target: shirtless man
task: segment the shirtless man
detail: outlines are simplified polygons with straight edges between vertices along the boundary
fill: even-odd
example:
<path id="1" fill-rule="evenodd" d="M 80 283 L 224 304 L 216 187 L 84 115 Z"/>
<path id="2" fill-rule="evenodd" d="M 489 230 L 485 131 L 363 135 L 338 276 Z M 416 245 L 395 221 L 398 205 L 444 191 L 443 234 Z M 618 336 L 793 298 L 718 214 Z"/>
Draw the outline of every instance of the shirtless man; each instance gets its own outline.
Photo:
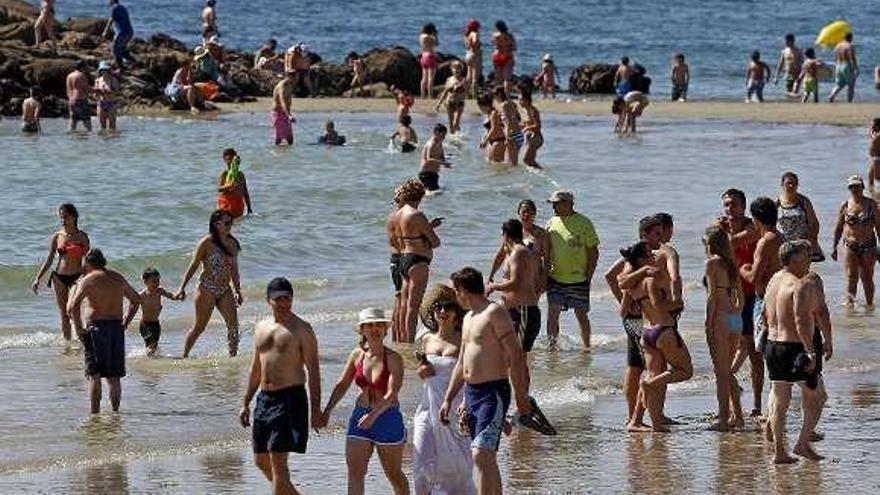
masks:
<path id="1" fill-rule="evenodd" d="M 530 352 L 541 328 L 541 313 L 538 304 L 540 293 L 538 282 L 542 268 L 540 260 L 531 249 L 527 248 L 523 242 L 523 226 L 519 220 L 511 219 L 502 224 L 502 241 L 506 247 L 508 254 L 502 265 L 502 270 L 505 275 L 503 282 L 492 282 L 488 284 L 487 296 L 496 290 L 500 293 L 503 305 L 508 311 L 521 344 L 522 350 L 526 353 Z M 526 362 L 526 390 L 529 388 L 528 364 Z"/>
<path id="2" fill-rule="evenodd" d="M 550 248 L 550 237 L 545 229 L 535 224 L 537 212 L 535 203 L 527 199 L 519 202 L 517 211 L 523 230 L 523 244 L 536 255 L 540 263 L 540 270 L 537 274 L 537 287 L 540 295 L 546 290 L 548 273 L 550 268 L 548 255 Z M 494 276 L 508 256 L 509 252 L 506 244 L 502 241 L 493 260 L 489 278 L 489 283 L 494 282 Z"/>
<path id="3" fill-rule="evenodd" d="M 836 65 L 835 70 L 835 77 L 836 85 L 829 98 L 829 102 L 833 102 L 838 93 L 845 87 L 847 87 L 847 102 L 852 102 L 854 97 L 854 92 L 855 82 L 859 74 L 859 69 L 855 49 L 852 43 L 853 37 L 852 33 L 847 33 L 844 40 L 837 44 L 834 50 L 835 61 Z"/>
<path id="4" fill-rule="evenodd" d="M 207 41 L 213 36 L 219 36 L 219 32 L 217 28 L 217 18 L 215 6 L 215 0 L 206 0 L 206 4 L 201 13 L 201 32 L 203 39 L 203 44 L 207 44 Z"/>
<path id="5" fill-rule="evenodd" d="M 75 131 L 77 127 L 77 123 L 81 121 L 86 130 L 90 132 L 92 128 L 91 123 L 91 110 L 88 98 L 91 91 L 91 85 L 88 77 L 86 73 L 87 65 L 83 59 L 76 62 L 74 71 L 69 74 L 66 79 L 66 94 L 68 102 L 69 116 L 69 131 Z"/>
<path id="6" fill-rule="evenodd" d="M 759 239 L 759 235 L 753 221 L 745 215 L 746 197 L 742 191 L 732 188 L 724 192 L 721 197 L 724 215 L 717 220 L 716 225 L 726 231 L 730 240 L 737 269 L 742 266 L 754 262 L 754 253 Z M 744 298 L 742 311 L 743 329 L 738 350 L 733 360 L 732 369 L 736 374 L 747 359 L 750 363 L 750 373 L 753 395 L 753 403 L 752 416 L 760 416 L 764 378 L 764 366 L 763 355 L 755 349 L 754 326 L 754 308 L 756 300 L 755 287 L 740 275 L 738 277 Z"/>
<path id="7" fill-rule="evenodd" d="M 250 401 L 259 388 L 253 417 L 252 442 L 256 464 L 271 484 L 273 495 L 298 494 L 290 479 L 288 456 L 290 452 L 305 454 L 308 440 L 309 425 L 316 430 L 325 426 L 320 409 L 321 395 L 317 339 L 310 324 L 292 312 L 293 288 L 288 279 L 276 278 L 267 285 L 267 301 L 273 315 L 257 323 L 254 332 L 254 350 L 242 408 L 238 414 L 242 427 L 251 426 L 250 413 Z M 307 396 L 305 385 L 307 380 L 309 389 Z"/>
<path id="8" fill-rule="evenodd" d="M 749 64 L 747 66 L 746 78 L 747 96 L 745 102 L 749 103 L 754 101 L 753 94 L 759 103 L 764 101 L 763 93 L 765 84 L 771 77 L 771 69 L 761 58 L 760 52 L 756 50 L 751 55 Z"/>
<path id="9" fill-rule="evenodd" d="M 795 36 L 792 34 L 785 34 L 785 48 L 781 51 L 777 66 L 777 71 L 774 83 L 777 85 L 781 74 L 785 74 L 785 90 L 787 95 L 796 95 L 799 91 L 799 78 L 804 60 L 804 56 L 801 50 L 795 43 Z"/>
<path id="10" fill-rule="evenodd" d="M 45 29 L 46 35 L 46 39 L 51 40 L 54 38 L 54 26 L 55 20 L 54 16 L 55 12 L 55 0 L 41 0 L 40 5 L 40 13 L 34 23 L 34 29 L 35 45 L 39 45 L 43 40 L 43 32 Z"/>
<path id="11" fill-rule="evenodd" d="M 784 243 L 779 251 L 779 258 L 783 268 L 767 283 L 765 311 L 769 335 L 765 355 L 771 383 L 771 407 L 767 430 L 774 443 L 774 464 L 792 464 L 798 460 L 788 454 L 784 439 L 785 429 L 785 419 L 791 398 L 792 385 L 797 382 L 802 392 L 803 423 L 799 438 L 794 448 L 794 454 L 816 461 L 824 458 L 814 451 L 810 444 L 826 398 L 823 381 L 817 373 L 818 360 L 814 343 L 814 335 L 817 324 L 816 315 L 821 303 L 817 300 L 818 292 L 801 281 L 809 272 L 812 246 L 809 241 L 799 240 Z"/>
<path id="12" fill-rule="evenodd" d="M 92 249 L 85 255 L 83 270 L 85 275 L 76 285 L 67 307 L 68 314 L 72 321 L 77 335 L 82 342 L 86 376 L 89 380 L 90 414 L 99 414 L 102 395 L 101 377 L 108 381 L 111 406 L 114 412 L 118 412 L 121 398 L 121 377 L 125 376 L 125 329 L 123 325 L 123 299 L 128 299 L 129 305 L 126 321 L 130 321 L 136 313 L 141 302 L 141 298 L 134 288 L 119 273 L 106 269 L 106 260 L 100 249 Z M 84 301 L 88 302 L 85 317 L 87 324 L 83 325 L 81 305 Z"/>
<path id="13" fill-rule="evenodd" d="M 22 102 L 22 114 L 21 131 L 28 134 L 39 133 L 41 128 L 40 125 L 41 103 L 37 98 L 37 88 L 31 87 L 29 91 L 29 97 Z"/>
<path id="14" fill-rule="evenodd" d="M 270 113 L 272 124 L 274 131 L 275 145 L 278 146 L 285 142 L 291 146 L 293 142 L 292 125 L 295 121 L 291 108 L 294 86 L 295 74 L 291 72 L 287 72 L 285 77 L 274 86 L 273 93 L 273 107 Z"/>
<path id="15" fill-rule="evenodd" d="M 621 58 L 621 59 L 614 77 L 614 85 L 616 93 L 619 97 L 623 97 L 632 90 L 631 81 L 632 73 L 633 73 L 629 58 L 625 56 Z"/>
<path id="16" fill-rule="evenodd" d="M 450 276 L 458 299 L 468 313 L 464 316 L 460 353 L 439 411 L 440 421 L 446 425 L 451 402 L 464 384 L 465 401 L 459 411 L 472 438 L 471 451 L 476 469 L 476 482 L 479 495 L 499 495 L 503 493 L 502 482 L 497 463 L 497 455 L 504 419 L 510 404 L 512 384 L 517 411 L 521 416 L 532 413 L 527 394 L 524 354 L 517 338 L 509 314 L 501 306 L 486 299 L 482 274 L 474 268 L 466 267 Z"/>
<path id="17" fill-rule="evenodd" d="M 315 93 L 311 78 L 311 62 L 304 44 L 299 43 L 289 48 L 285 57 L 285 68 L 286 72 L 294 74 L 294 81 L 300 84 L 303 84 L 312 97 Z"/>
<path id="18" fill-rule="evenodd" d="M 868 134 L 869 142 L 868 152 L 869 156 L 868 173 L 868 189 L 869 193 L 873 194 L 875 189 L 874 185 L 875 180 L 879 179 L 878 174 L 880 171 L 880 118 L 873 119 L 871 127 Z"/>
<path id="19" fill-rule="evenodd" d="M 421 182 L 427 191 L 436 191 L 440 189 L 439 184 L 439 171 L 441 167 L 451 168 L 451 164 L 446 160 L 443 143 L 447 133 L 447 128 L 441 124 L 436 124 L 434 128 L 432 137 L 426 142 L 422 150 L 420 166 L 418 177 Z"/>
<path id="20" fill-rule="evenodd" d="M 778 215 L 778 207 L 774 201 L 765 197 L 759 197 L 750 204 L 750 212 L 757 229 L 758 241 L 755 248 L 752 262 L 744 264 L 739 267 L 739 273 L 743 280 L 755 286 L 756 297 L 754 307 L 754 331 L 757 351 L 763 354 L 767 333 L 766 321 L 764 317 L 764 298 L 767 285 L 770 279 L 781 267 L 778 255 L 782 239 L 776 227 Z"/>

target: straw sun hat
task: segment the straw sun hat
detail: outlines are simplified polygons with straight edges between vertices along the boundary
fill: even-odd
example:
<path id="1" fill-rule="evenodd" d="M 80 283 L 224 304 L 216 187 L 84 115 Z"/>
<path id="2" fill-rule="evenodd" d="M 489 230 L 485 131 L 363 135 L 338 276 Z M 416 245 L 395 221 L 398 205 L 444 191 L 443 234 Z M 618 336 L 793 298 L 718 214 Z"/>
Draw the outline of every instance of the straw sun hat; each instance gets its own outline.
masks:
<path id="1" fill-rule="evenodd" d="M 457 300 L 454 289 L 446 285 L 440 284 L 436 284 L 429 289 L 423 298 L 419 313 L 423 324 L 432 331 L 437 331 L 437 325 L 433 315 L 433 309 L 436 304 L 455 304 L 458 308 L 459 318 L 464 314 Z"/>

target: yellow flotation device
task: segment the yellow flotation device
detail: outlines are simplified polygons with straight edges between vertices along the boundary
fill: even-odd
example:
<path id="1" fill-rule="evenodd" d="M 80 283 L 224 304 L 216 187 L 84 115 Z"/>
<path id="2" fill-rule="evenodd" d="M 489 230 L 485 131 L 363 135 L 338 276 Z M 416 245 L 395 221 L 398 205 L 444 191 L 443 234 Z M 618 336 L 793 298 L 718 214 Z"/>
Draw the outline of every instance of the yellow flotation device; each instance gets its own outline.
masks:
<path id="1" fill-rule="evenodd" d="M 820 32 L 816 39 L 815 44 L 829 47 L 833 47 L 842 41 L 843 41 L 846 34 L 852 32 L 850 24 L 843 20 L 837 20 L 825 26 Z"/>

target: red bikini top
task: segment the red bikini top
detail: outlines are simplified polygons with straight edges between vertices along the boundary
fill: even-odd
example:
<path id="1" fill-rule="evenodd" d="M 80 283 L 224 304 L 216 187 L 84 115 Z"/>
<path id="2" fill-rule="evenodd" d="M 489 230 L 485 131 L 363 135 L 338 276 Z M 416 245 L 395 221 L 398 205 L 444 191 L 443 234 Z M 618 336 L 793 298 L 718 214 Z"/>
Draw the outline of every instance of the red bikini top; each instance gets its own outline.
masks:
<path id="1" fill-rule="evenodd" d="M 361 354 L 361 358 L 355 363 L 355 372 L 354 381 L 363 391 L 375 391 L 383 395 L 387 392 L 389 378 L 390 374 L 387 363 L 387 351 L 383 356 L 383 368 L 379 377 L 372 383 L 366 375 L 365 376 L 363 363 L 365 355 L 365 352 Z"/>
<path id="2" fill-rule="evenodd" d="M 57 249 L 58 254 L 63 256 L 65 255 L 76 258 L 81 258 L 85 256 L 85 245 L 81 243 L 71 242 L 65 242 L 65 244 L 61 247 Z"/>

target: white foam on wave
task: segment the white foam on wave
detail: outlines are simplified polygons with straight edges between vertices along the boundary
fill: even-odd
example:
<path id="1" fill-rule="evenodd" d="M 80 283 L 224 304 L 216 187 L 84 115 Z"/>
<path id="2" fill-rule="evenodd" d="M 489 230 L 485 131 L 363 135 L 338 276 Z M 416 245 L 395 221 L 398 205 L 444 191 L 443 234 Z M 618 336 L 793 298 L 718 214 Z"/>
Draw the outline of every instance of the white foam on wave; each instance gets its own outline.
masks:
<path id="1" fill-rule="evenodd" d="M 18 349 L 27 348 L 38 348 L 57 347 L 62 346 L 66 343 L 60 333 L 41 332 L 22 334 L 16 334 L 0 337 L 0 350 Z"/>
<path id="2" fill-rule="evenodd" d="M 561 406 L 592 404 L 597 396 L 607 396 L 619 393 L 619 384 L 609 380 L 602 380 L 595 377 L 575 377 L 557 382 L 546 389 L 532 391 L 532 395 L 543 409 Z"/>

